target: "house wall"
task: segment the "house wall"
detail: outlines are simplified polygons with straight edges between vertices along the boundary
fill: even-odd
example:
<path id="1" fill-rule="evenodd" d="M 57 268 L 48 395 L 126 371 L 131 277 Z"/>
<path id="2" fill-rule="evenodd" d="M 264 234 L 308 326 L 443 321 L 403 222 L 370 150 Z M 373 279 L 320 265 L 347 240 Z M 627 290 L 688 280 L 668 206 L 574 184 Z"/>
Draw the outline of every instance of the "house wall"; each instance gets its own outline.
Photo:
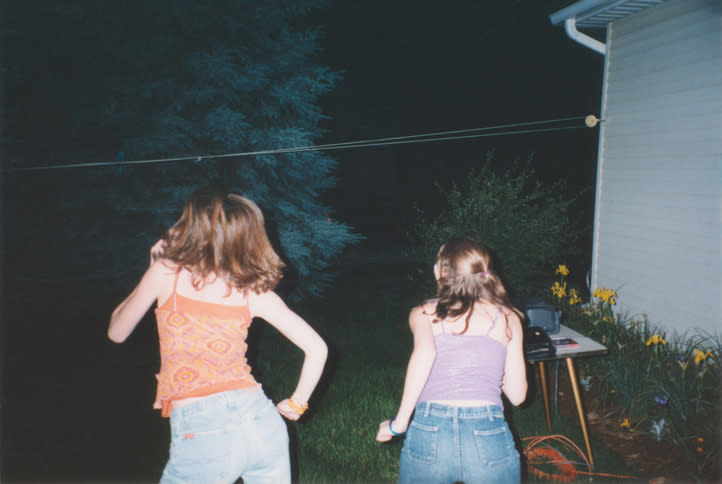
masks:
<path id="1" fill-rule="evenodd" d="M 634 316 L 647 315 L 650 322 L 659 324 L 669 332 L 702 331 L 718 335 L 722 330 L 722 261 L 721 244 L 722 222 L 722 3 L 718 0 L 671 0 L 612 23 L 608 28 L 599 158 L 592 272 L 592 288 L 605 287 L 617 290 L 620 310 Z"/>

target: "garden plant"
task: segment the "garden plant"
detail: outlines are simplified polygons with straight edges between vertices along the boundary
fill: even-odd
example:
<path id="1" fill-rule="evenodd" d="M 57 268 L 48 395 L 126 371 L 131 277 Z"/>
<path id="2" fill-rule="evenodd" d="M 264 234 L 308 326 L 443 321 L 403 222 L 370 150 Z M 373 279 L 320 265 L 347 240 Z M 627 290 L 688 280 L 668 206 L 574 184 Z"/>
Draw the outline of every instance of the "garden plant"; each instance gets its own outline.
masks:
<path id="1" fill-rule="evenodd" d="M 555 272 L 557 278 L 549 289 L 549 299 L 561 313 L 564 324 L 604 344 L 608 349 L 607 357 L 584 360 L 579 368 L 586 374 L 582 379 L 587 386 L 598 385 L 597 392 L 608 417 L 617 419 L 620 430 L 644 438 L 669 442 L 677 449 L 682 459 L 693 464 L 696 474 L 688 478 L 719 479 L 720 439 L 720 358 L 722 345 L 718 336 L 698 333 L 668 334 L 647 319 L 646 315 L 632 317 L 615 309 L 619 304 L 616 290 L 600 287 L 592 290 L 590 302 L 583 305 L 579 290 L 568 287 L 567 279 L 570 273 L 566 265 L 559 265 Z"/>

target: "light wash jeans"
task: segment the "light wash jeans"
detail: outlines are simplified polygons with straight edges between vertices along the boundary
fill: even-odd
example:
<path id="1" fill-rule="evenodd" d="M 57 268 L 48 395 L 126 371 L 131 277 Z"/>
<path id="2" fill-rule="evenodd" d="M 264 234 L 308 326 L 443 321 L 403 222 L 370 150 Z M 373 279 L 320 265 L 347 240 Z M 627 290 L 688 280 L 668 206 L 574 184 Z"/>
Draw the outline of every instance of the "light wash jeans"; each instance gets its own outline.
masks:
<path id="1" fill-rule="evenodd" d="M 423 402 L 417 405 L 415 413 L 407 431 L 401 456 L 399 484 L 449 484 L 460 482 L 467 484 L 484 483 L 520 483 L 520 457 L 515 445 L 513 437 L 504 418 L 503 409 L 496 405 L 477 407 L 459 407 Z"/>
<path id="2" fill-rule="evenodd" d="M 171 433 L 170 457 L 160 480 L 161 484 L 196 483 L 200 484 L 233 483 L 242 476 L 244 484 L 285 484 L 291 482 L 291 477 L 287 428 L 282 418 L 260 387 L 256 389 L 243 389 L 213 394 L 173 410 L 170 417 Z"/>

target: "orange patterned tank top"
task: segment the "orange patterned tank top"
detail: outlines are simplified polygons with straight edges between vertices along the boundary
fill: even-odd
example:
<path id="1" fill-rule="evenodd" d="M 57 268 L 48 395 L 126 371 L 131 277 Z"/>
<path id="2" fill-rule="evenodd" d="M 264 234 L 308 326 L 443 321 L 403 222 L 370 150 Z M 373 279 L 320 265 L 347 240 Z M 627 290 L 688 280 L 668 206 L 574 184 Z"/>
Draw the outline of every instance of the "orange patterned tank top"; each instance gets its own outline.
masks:
<path id="1" fill-rule="evenodd" d="M 190 397 L 198 397 L 229 390 L 258 386 L 246 361 L 247 332 L 252 320 L 248 306 L 232 306 L 205 302 L 185 297 L 176 293 L 178 278 L 176 274 L 173 292 L 166 302 L 155 310 L 158 328 L 161 360 L 160 372 L 156 375 L 158 385 L 154 408 L 160 409 L 163 417 L 170 416 L 172 401 Z"/>

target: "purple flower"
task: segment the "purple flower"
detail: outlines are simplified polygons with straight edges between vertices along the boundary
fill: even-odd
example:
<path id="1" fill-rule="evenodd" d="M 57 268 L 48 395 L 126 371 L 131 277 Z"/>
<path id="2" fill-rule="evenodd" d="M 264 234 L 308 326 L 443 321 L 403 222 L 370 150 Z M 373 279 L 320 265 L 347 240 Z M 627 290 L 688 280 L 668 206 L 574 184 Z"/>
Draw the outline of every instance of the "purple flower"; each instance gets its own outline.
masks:
<path id="1" fill-rule="evenodd" d="M 666 395 L 665 395 L 662 397 L 655 396 L 654 398 L 654 402 L 659 405 L 662 406 L 666 405 L 668 401 L 669 397 Z"/>

